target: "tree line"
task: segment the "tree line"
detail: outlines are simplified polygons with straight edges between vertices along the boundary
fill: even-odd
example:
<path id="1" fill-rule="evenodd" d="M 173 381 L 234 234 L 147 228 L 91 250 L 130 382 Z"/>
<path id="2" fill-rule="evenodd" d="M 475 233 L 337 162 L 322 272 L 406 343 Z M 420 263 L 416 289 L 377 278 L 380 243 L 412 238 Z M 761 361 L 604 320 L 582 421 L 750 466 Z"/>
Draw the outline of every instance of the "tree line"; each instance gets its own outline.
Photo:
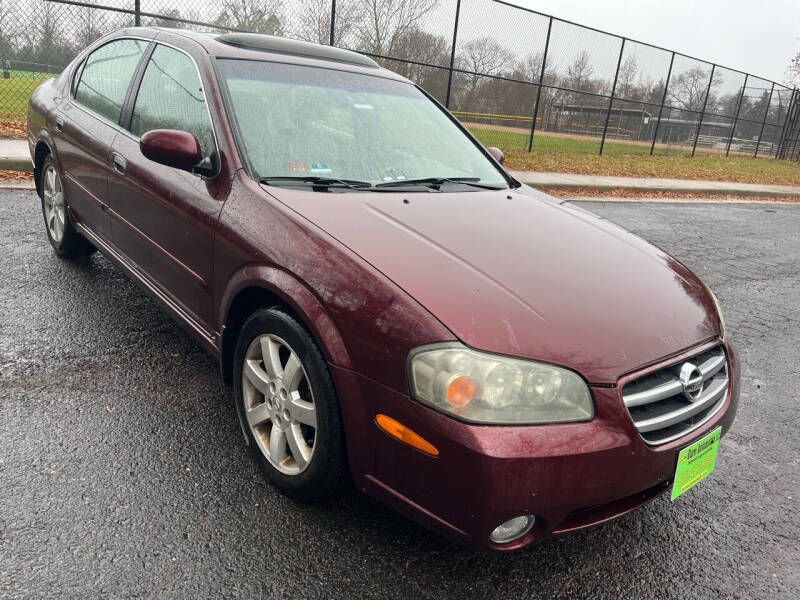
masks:
<path id="1" fill-rule="evenodd" d="M 375 56 L 384 65 L 416 82 L 440 100 L 445 100 L 453 34 L 441 35 L 427 29 L 441 0 L 338 0 L 336 10 L 336 44 Z M 0 58 L 60 67 L 70 60 L 78 51 L 108 31 L 133 24 L 133 15 L 35 0 L 0 1 Z M 522 56 L 498 40 L 486 36 L 458 41 L 450 97 L 451 110 L 510 115 L 530 115 L 534 103 L 542 66 L 543 56 L 539 51 Z M 201 28 L 172 19 L 185 19 L 209 24 L 206 29 L 229 28 L 330 43 L 331 3 L 326 0 L 222 0 L 196 4 L 196 8 L 180 10 L 170 5 L 151 5 L 144 0 L 142 10 L 159 14 L 167 18 L 142 17 L 142 25 Z M 543 106 L 607 106 L 613 80 L 607 76 L 598 76 L 591 52 L 583 49 L 565 57 L 548 56 L 542 94 Z M 631 101 L 630 105 L 652 113 L 655 109 L 639 103 L 661 104 L 667 74 L 652 74 L 641 67 L 635 54 L 627 54 L 620 65 L 615 97 Z M 666 97 L 668 105 L 683 111 L 701 111 L 705 100 L 711 66 L 699 64 L 671 76 Z M 706 112 L 735 115 L 742 89 L 720 93 L 723 81 L 716 76 L 709 91 Z M 742 119 L 761 120 L 769 99 L 769 89 L 747 89 L 739 112 Z M 773 99 L 771 111 L 777 111 L 779 102 Z"/>

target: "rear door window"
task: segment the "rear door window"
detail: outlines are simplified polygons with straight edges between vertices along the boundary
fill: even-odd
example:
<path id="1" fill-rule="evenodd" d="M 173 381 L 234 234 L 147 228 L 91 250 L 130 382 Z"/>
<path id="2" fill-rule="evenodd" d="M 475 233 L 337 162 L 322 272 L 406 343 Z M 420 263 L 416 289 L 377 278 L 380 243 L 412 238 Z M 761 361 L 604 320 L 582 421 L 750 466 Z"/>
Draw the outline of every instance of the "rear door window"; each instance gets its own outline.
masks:
<path id="1" fill-rule="evenodd" d="M 201 81 L 193 60 L 182 52 L 166 46 L 158 45 L 151 56 L 143 76 L 134 105 L 130 130 L 135 136 L 141 136 L 148 131 L 155 129 L 171 129 L 189 132 L 197 138 L 203 156 L 209 156 L 213 150 L 213 133 Z"/>
<path id="2" fill-rule="evenodd" d="M 105 44 L 88 56 L 83 67 L 75 92 L 75 100 L 87 108 L 114 123 L 118 123 L 129 85 L 139 62 L 149 42 L 144 40 L 122 39 Z"/>

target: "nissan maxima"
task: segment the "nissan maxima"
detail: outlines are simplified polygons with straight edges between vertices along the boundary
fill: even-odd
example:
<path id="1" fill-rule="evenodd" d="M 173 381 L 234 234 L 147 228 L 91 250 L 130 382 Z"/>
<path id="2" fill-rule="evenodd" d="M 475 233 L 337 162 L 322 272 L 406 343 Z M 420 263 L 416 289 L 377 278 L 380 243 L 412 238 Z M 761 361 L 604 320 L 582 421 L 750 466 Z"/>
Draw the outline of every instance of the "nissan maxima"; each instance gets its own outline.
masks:
<path id="1" fill-rule="evenodd" d="M 480 549 L 513 550 L 547 537 L 587 528 L 623 515 L 667 491 L 676 499 L 713 471 L 720 437 L 733 423 L 739 392 L 739 364 L 712 292 L 683 264 L 629 232 L 517 182 L 504 168 L 501 150 L 484 147 L 426 91 L 362 55 L 337 48 L 255 34 L 210 34 L 154 28 L 129 28 L 105 36 L 80 53 L 59 76 L 40 85 L 29 100 L 28 137 L 47 238 L 58 256 L 72 259 L 100 251 L 148 293 L 219 361 L 221 377 L 231 385 L 244 437 L 270 483 L 298 500 L 329 498 L 346 481 L 444 535 Z"/>

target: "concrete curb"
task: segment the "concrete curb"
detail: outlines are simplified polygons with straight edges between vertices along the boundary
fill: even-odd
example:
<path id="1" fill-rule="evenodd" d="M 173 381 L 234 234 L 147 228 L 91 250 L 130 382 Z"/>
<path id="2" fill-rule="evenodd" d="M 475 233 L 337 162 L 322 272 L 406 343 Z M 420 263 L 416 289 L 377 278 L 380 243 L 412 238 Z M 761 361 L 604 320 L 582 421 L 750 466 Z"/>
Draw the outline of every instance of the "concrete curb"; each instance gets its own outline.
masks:
<path id="1" fill-rule="evenodd" d="M 0 182 L 0 190 L 35 190 L 35 185 L 33 181 L 12 181 L 8 182 Z"/>
<path id="2" fill-rule="evenodd" d="M 571 174 L 512 171 L 511 174 L 520 181 L 537 188 L 566 190 L 575 189 L 603 191 L 610 191 L 619 189 L 632 190 L 643 193 L 652 192 L 682 194 L 712 194 L 730 196 L 749 196 L 787 198 L 800 198 L 800 187 L 791 186 L 694 180 L 656 179 L 624 177 L 577 175 Z"/>
<path id="3" fill-rule="evenodd" d="M 0 156 L 0 170 L 9 170 L 29 172 L 33 172 L 33 166 L 30 157 L 6 156 Z"/>
<path id="4" fill-rule="evenodd" d="M 668 188 L 657 186 L 641 186 L 631 187 L 607 185 L 600 184 L 587 186 L 580 185 L 559 184 L 555 185 L 534 185 L 533 187 L 549 189 L 567 190 L 574 190 L 578 189 L 598 191 L 598 192 L 611 191 L 619 189 L 628 190 L 634 190 L 638 192 L 652 192 L 701 195 L 706 194 L 714 194 L 730 196 L 750 196 L 784 198 L 800 198 L 800 192 L 789 192 L 770 190 L 753 191 L 719 187 L 709 189 L 705 187 L 680 187 Z"/>
<path id="5" fill-rule="evenodd" d="M 631 203 L 654 204 L 693 204 L 697 205 L 708 204 L 730 204 L 734 205 L 757 204 L 788 206 L 800 206 L 800 199 L 796 202 L 788 202 L 784 200 L 772 199 L 768 197 L 758 199 L 743 197 L 715 198 L 693 198 L 671 197 L 636 197 L 592 196 L 558 196 L 562 202 L 577 203 Z"/>

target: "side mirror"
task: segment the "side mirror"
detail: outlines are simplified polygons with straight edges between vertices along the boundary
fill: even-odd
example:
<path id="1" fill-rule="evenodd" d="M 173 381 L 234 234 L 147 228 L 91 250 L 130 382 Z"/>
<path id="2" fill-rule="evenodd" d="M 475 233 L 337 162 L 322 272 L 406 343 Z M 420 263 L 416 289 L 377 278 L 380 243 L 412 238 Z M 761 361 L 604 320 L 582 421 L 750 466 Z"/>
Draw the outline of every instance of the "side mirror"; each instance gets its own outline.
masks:
<path id="1" fill-rule="evenodd" d="M 199 143 L 193 134 L 184 131 L 164 129 L 157 129 L 146 132 L 140 139 L 140 150 L 145 157 L 157 163 L 183 170 L 189 171 L 202 160 Z"/>
<path id="2" fill-rule="evenodd" d="M 488 147 L 486 149 L 488 153 L 492 155 L 495 160 L 502 165 L 504 162 L 504 153 L 499 148 L 495 147 Z"/>

